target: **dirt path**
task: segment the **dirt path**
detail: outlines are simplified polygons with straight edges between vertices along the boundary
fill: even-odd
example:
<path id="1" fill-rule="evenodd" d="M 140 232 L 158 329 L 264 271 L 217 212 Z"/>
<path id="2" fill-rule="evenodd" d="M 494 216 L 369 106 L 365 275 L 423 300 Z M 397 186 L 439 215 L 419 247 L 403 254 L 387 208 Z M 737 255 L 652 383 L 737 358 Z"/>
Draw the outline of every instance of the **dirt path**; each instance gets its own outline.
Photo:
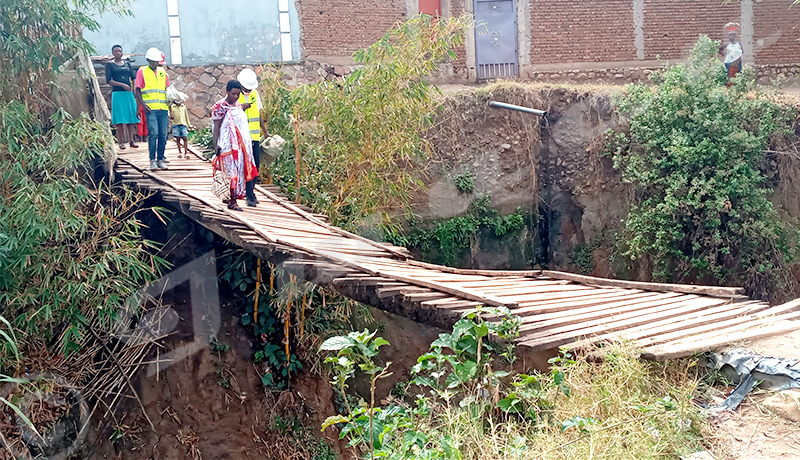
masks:
<path id="1" fill-rule="evenodd" d="M 791 422 L 776 416 L 762 407 L 761 403 L 773 393 L 765 391 L 757 391 L 750 394 L 741 405 L 736 412 L 723 412 L 712 421 L 719 440 L 732 455 L 725 460 L 800 460 L 800 424 Z M 792 333 L 738 344 L 732 348 L 742 347 L 760 355 L 791 359 L 800 359 L 800 328 Z"/>

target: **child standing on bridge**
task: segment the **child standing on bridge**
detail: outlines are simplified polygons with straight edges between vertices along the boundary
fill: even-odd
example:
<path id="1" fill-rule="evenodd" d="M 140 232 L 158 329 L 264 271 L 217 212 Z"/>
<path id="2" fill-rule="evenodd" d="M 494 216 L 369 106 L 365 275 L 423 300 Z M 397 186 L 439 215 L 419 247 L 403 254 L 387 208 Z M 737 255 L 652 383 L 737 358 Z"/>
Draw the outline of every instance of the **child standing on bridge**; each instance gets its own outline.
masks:
<path id="1" fill-rule="evenodd" d="M 183 101 L 178 100 L 173 102 L 170 107 L 170 118 L 173 124 L 172 129 L 172 134 L 178 147 L 178 158 L 189 158 L 188 153 L 188 127 L 189 123 L 188 118 L 188 111 Z"/>

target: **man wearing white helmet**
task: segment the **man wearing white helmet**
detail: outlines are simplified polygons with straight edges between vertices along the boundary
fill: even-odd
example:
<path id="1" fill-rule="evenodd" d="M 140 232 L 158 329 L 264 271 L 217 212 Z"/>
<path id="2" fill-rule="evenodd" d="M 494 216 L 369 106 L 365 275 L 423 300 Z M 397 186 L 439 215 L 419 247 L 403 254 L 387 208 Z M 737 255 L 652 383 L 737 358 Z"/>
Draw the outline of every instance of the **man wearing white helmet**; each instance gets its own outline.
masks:
<path id="1" fill-rule="evenodd" d="M 166 94 L 166 89 L 170 84 L 169 78 L 164 68 L 158 65 L 163 58 L 163 53 L 155 47 L 150 47 L 145 54 L 148 64 L 139 68 L 135 82 L 135 94 L 137 101 L 144 111 L 147 122 L 150 169 L 167 169 L 164 153 L 168 134 L 169 115 Z"/>
<path id="2" fill-rule="evenodd" d="M 262 104 L 257 89 L 259 83 L 257 75 L 252 69 L 246 68 L 239 72 L 237 79 L 245 90 L 240 94 L 238 102 L 240 103 L 248 119 L 249 132 L 252 140 L 253 152 L 257 172 L 260 167 L 260 143 L 262 131 L 265 135 L 267 131 L 265 124 L 260 115 L 262 108 Z M 246 183 L 246 205 L 255 207 L 258 201 L 254 193 L 254 187 L 256 182 L 260 180 L 258 176 L 256 178 Z"/>

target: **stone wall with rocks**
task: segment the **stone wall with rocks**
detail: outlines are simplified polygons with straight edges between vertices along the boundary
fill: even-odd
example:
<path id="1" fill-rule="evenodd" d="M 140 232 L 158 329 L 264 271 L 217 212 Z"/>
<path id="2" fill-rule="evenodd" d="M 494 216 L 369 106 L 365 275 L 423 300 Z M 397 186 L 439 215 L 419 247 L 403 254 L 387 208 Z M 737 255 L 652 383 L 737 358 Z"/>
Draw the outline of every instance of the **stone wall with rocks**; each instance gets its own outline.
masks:
<path id="1" fill-rule="evenodd" d="M 197 129 L 208 127 L 210 122 L 210 110 L 216 101 L 224 97 L 226 83 L 247 66 L 237 65 L 216 64 L 205 66 L 192 67 L 174 66 L 168 68 L 168 73 L 175 88 L 187 94 L 189 98 L 186 104 L 193 127 Z M 663 67 L 610 67 L 598 66 L 597 68 L 546 70 L 528 70 L 521 75 L 522 80 L 552 83 L 564 82 L 590 84 L 599 83 L 619 85 L 648 80 L 648 74 Z M 328 65 L 313 61 L 284 65 L 279 68 L 287 86 L 292 87 L 347 75 L 358 67 L 353 65 Z M 792 81 L 800 78 L 800 66 L 787 64 L 756 65 L 759 84 L 770 84 L 776 77 L 788 79 Z M 469 84 L 467 68 L 451 63 L 444 63 L 429 79 L 435 84 Z M 95 69 L 100 83 L 101 90 L 109 106 L 111 89 L 105 82 L 105 67 L 96 65 Z M 260 76 L 263 71 L 275 71 L 278 67 L 266 67 L 254 66 L 254 70 Z"/>
<path id="2" fill-rule="evenodd" d="M 568 69 L 539 71 L 531 70 L 521 76 L 525 79 L 535 82 L 560 82 L 617 84 L 618 85 L 643 81 L 648 81 L 648 76 L 654 71 L 663 69 L 663 66 L 652 66 L 648 67 L 606 67 L 575 69 Z M 756 65 L 757 82 L 761 84 L 771 84 L 776 78 L 785 78 L 792 81 L 800 77 L 800 65 L 792 64 L 775 64 L 771 65 Z"/>

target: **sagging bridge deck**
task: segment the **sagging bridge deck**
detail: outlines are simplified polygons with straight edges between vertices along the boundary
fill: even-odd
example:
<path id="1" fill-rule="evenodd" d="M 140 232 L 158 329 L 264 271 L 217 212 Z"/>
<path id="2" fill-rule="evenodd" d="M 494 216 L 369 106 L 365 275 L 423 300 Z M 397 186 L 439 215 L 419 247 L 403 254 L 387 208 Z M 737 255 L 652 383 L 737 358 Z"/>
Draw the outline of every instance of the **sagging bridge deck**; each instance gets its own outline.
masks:
<path id="1" fill-rule="evenodd" d="M 551 350 L 562 346 L 577 347 L 622 338 L 633 341 L 650 359 L 666 359 L 714 349 L 734 341 L 773 335 L 800 329 L 800 299 L 774 307 L 745 297 L 742 289 L 618 281 L 550 271 L 464 270 L 423 263 L 412 259 L 406 249 L 372 241 L 327 224 L 325 218 L 291 202 L 273 186 L 257 186 L 256 192 L 261 204 L 256 208 L 245 207 L 241 212 L 228 210 L 211 192 L 212 165 L 192 146 L 189 159 L 177 159 L 175 146 L 170 142 L 166 155 L 172 159 L 168 170 L 150 171 L 146 145 L 136 149 L 118 150 L 116 172 L 119 180 L 139 188 L 160 192 L 164 200 L 175 204 L 189 217 L 235 244 L 265 259 L 282 262 L 284 269 L 302 278 L 330 288 L 350 298 L 414 320 L 449 329 L 465 310 L 480 305 L 506 306 L 523 319 L 518 345 L 536 350 Z"/>

